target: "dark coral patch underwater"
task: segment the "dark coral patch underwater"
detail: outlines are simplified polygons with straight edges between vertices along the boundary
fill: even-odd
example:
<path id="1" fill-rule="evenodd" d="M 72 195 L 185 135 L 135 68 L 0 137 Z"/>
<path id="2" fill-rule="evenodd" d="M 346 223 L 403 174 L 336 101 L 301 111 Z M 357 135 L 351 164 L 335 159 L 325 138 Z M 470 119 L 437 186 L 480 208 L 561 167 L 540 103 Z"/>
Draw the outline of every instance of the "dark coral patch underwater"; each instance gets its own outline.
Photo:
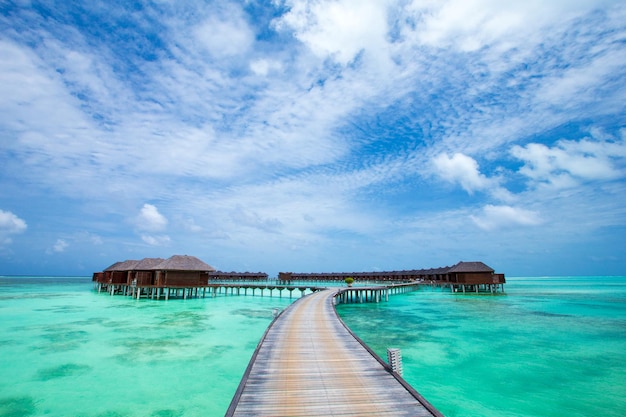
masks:
<path id="1" fill-rule="evenodd" d="M 91 366 L 72 363 L 68 363 L 59 366 L 47 368 L 42 369 L 37 372 L 37 379 L 41 381 L 46 381 L 54 379 L 59 378 L 70 376 L 75 376 L 87 372 L 93 368 L 89 367 Z"/>

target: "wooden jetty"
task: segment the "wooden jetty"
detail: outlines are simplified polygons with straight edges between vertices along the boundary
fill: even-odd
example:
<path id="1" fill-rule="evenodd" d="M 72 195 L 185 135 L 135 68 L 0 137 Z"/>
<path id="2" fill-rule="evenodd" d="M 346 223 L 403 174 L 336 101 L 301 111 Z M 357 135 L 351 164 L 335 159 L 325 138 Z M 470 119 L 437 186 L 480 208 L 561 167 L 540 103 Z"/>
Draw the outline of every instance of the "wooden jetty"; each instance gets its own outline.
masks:
<path id="1" fill-rule="evenodd" d="M 254 354 L 231 403 L 226 416 L 379 416 L 443 416 L 371 350 L 347 329 L 336 313 L 334 306 L 337 289 L 328 289 L 311 294 L 298 300 L 279 315 L 265 333 Z"/>
<path id="2" fill-rule="evenodd" d="M 345 288 L 340 288 L 335 295 L 335 299 L 336 303 L 359 303 L 389 301 L 389 294 L 401 294 L 415 291 L 425 284 L 423 282 L 417 281 L 418 282 L 413 282 L 398 284 L 379 285 L 375 286 L 357 286 Z"/>
<path id="3" fill-rule="evenodd" d="M 283 298 L 283 291 L 288 293 L 291 300 L 295 296 L 300 297 L 304 296 L 308 292 L 316 292 L 327 288 L 315 285 L 277 285 L 258 283 L 251 284 L 241 283 L 235 283 L 231 284 L 225 283 L 194 284 L 165 286 L 126 284 L 115 284 L 96 282 L 95 289 L 99 292 L 105 292 L 111 295 L 118 294 L 132 297 L 137 299 L 146 298 L 159 300 L 164 299 L 176 298 L 180 299 L 214 297 L 220 294 L 225 296 L 244 295 L 258 295 L 262 297 L 267 294 L 271 297 L 275 296 L 275 291 L 279 298 Z"/>

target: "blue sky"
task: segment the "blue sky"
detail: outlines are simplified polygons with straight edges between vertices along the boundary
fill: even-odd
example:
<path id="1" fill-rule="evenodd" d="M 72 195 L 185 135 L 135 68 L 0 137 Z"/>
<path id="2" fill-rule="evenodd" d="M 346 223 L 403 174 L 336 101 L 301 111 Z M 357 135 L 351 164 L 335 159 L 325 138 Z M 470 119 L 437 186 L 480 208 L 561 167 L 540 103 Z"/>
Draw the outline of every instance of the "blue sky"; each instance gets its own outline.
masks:
<path id="1" fill-rule="evenodd" d="M 626 5 L 621 1 L 380 0 L 294 1 L 23 1 L 0 1 L 0 274 L 56 274 L 89 275 L 119 260 L 182 254 L 194 255 L 224 271 L 309 272 L 393 270 L 436 267 L 477 259 L 510 276 L 625 274 L 626 261 Z"/>

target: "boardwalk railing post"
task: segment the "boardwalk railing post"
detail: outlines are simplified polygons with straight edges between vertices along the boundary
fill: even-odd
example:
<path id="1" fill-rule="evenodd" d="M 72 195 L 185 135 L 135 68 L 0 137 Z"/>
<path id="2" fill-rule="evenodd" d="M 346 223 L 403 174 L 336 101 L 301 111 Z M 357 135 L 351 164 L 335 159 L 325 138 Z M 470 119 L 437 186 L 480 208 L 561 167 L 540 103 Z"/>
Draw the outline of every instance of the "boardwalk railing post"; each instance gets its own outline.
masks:
<path id="1" fill-rule="evenodd" d="M 394 348 L 388 348 L 387 350 L 388 360 L 389 364 L 394 372 L 401 376 L 402 376 L 403 372 L 402 365 L 402 357 L 400 349 Z"/>

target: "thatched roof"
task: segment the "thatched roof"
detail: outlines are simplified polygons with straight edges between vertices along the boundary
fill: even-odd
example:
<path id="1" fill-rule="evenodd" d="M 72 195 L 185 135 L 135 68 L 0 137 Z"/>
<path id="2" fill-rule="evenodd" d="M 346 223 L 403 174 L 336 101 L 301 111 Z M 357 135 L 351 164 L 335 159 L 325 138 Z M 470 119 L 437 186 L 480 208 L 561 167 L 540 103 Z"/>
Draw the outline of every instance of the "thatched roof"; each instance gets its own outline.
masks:
<path id="1" fill-rule="evenodd" d="M 491 268 L 482 262 L 459 262 L 447 271 L 449 273 L 455 273 L 488 272 L 493 273 L 494 269 Z"/>
<path id="2" fill-rule="evenodd" d="M 112 265 L 104 270 L 105 271 L 126 271 L 133 270 L 135 266 L 139 261 L 135 260 L 125 260 L 127 261 L 117 262 Z"/>
<path id="3" fill-rule="evenodd" d="M 151 270 L 156 266 L 163 262 L 165 260 L 162 258 L 144 258 L 135 265 L 133 269 L 137 271 L 147 271 Z"/>
<path id="4" fill-rule="evenodd" d="M 151 268 L 152 270 L 173 271 L 205 271 L 203 272 L 215 271 L 215 268 L 212 267 L 194 256 L 182 255 L 175 255 Z"/>
<path id="5" fill-rule="evenodd" d="M 104 271 L 111 271 L 116 270 L 117 267 L 123 263 L 124 262 L 118 261 L 103 270 Z"/>

